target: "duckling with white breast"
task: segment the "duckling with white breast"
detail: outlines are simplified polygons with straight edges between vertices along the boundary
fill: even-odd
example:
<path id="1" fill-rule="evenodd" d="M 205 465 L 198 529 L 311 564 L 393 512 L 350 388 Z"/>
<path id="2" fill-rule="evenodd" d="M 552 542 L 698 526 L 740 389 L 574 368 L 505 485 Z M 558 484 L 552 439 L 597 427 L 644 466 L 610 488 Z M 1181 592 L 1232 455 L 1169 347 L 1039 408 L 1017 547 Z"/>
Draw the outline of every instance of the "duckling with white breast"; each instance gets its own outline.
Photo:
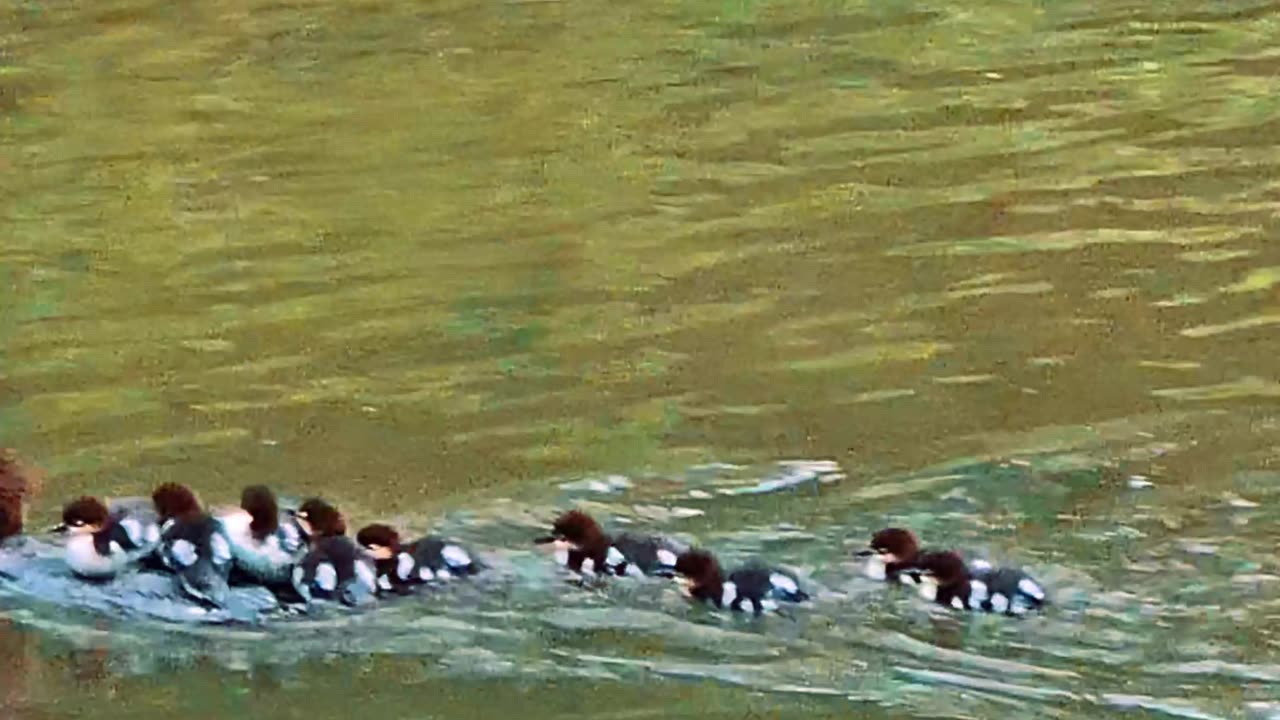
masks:
<path id="1" fill-rule="evenodd" d="M 967 565 L 958 553 L 950 551 L 921 553 L 916 565 L 921 577 L 920 594 L 925 599 L 943 606 L 963 610 L 976 610 L 1014 616 L 1020 616 L 1042 607 L 1046 601 L 1046 594 L 1042 587 L 1026 573 L 1014 568 L 995 568 L 985 563 Z"/>
<path id="2" fill-rule="evenodd" d="M 115 512 L 99 499 L 87 496 L 71 501 L 64 507 L 61 524 L 55 527 L 53 531 L 70 534 L 65 551 L 66 563 L 74 574 L 84 579 L 101 580 L 110 579 L 152 552 L 160 541 L 160 530 L 155 517 L 144 512 L 118 508 Z"/>
<path id="3" fill-rule="evenodd" d="M 280 510 L 276 496 L 270 488 L 261 484 L 243 488 L 239 509 L 218 515 L 218 519 L 228 540 L 235 569 L 251 581 L 269 586 L 277 586 L 290 583 L 294 566 L 306 555 L 307 547 L 303 533 L 294 515 Z"/>

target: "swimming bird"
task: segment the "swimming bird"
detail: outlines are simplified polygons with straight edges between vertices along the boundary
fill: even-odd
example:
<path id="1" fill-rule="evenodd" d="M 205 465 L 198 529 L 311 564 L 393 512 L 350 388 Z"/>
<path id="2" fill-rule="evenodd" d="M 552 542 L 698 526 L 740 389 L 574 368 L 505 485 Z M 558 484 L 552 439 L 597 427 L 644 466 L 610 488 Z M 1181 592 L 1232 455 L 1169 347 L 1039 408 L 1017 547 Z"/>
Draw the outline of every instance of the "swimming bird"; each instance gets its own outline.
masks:
<path id="1" fill-rule="evenodd" d="M 165 567 L 174 572 L 182 591 L 197 600 L 219 608 L 227 607 L 230 590 L 227 582 L 232 563 L 230 544 L 220 522 L 206 513 L 193 492 L 186 486 L 174 483 L 164 483 L 155 489 L 152 499 L 162 524 L 161 539 L 158 551 Z"/>
<path id="2" fill-rule="evenodd" d="M 292 571 L 292 585 L 309 605 L 313 598 L 336 599 L 346 605 L 353 606 L 365 603 L 377 593 L 376 571 L 372 560 L 347 536 L 345 519 L 336 508 L 320 498 L 313 498 L 305 501 L 293 515 L 309 541 L 309 548 L 304 558 Z"/>
<path id="3" fill-rule="evenodd" d="M 239 509 L 219 514 L 218 519 L 228 540 L 235 569 L 251 581 L 271 586 L 291 583 L 292 569 L 305 555 L 307 548 L 303 532 L 294 514 L 280 510 L 276 496 L 270 488 L 261 484 L 243 488 Z"/>
<path id="4" fill-rule="evenodd" d="M 412 542 L 402 543 L 398 532 L 386 524 L 372 524 L 361 529 L 356 536 L 357 541 L 375 562 L 378 589 L 382 591 L 393 591 L 403 594 L 412 585 L 470 575 L 479 571 L 480 566 L 472 554 L 460 545 L 435 536 L 428 536 Z"/>
<path id="5" fill-rule="evenodd" d="M 28 496 L 37 489 L 39 484 L 39 475 L 21 462 L 12 450 L 0 448 L 0 540 L 21 534 L 24 528 L 25 509 Z"/>
<path id="6" fill-rule="evenodd" d="M 687 591 L 692 598 L 713 604 L 716 608 L 727 608 L 733 611 L 742 611 L 748 603 L 755 615 L 777 608 L 777 602 L 799 603 L 809 600 L 809 594 L 800 588 L 799 582 L 795 575 L 785 570 L 754 563 L 743 566 L 725 576 L 718 561 L 712 553 L 699 549 L 693 549 L 680 554 L 675 565 L 675 572 L 688 580 Z"/>
<path id="7" fill-rule="evenodd" d="M 967 563 L 955 552 L 922 549 L 912 531 L 900 528 L 887 528 L 874 533 L 867 549 L 860 550 L 856 555 L 869 558 L 865 571 L 869 577 L 912 585 L 920 585 L 920 593 L 927 599 L 958 608 L 1019 615 L 1042 606 L 1046 601 L 1046 592 L 1036 580 L 1022 570 L 1005 567 L 994 567 L 989 562 L 979 560 Z"/>
<path id="8" fill-rule="evenodd" d="M 153 552 L 160 540 L 160 531 L 153 514 L 118 508 L 112 509 L 97 498 L 86 496 L 70 502 L 64 507 L 61 524 L 55 527 L 54 531 L 70 534 L 64 554 L 67 564 L 74 574 L 85 579 L 103 580 L 112 578 L 132 564 Z"/>
<path id="9" fill-rule="evenodd" d="M 552 544 L 557 563 L 578 574 L 648 575 L 673 576 L 677 554 L 686 549 L 663 537 L 625 534 L 612 538 L 604 532 L 593 517 L 579 510 L 570 510 L 559 516 L 553 524 L 551 533 L 533 540 L 538 544 Z"/>
<path id="10" fill-rule="evenodd" d="M 970 567 L 955 551 L 925 552 L 918 558 L 917 565 L 921 578 L 920 593 L 925 599 L 947 607 L 965 610 L 977 610 L 1008 615 L 1021 615 L 1044 606 L 1047 594 L 1038 583 L 1023 571 L 1011 568 L 995 568 L 985 563 Z"/>
<path id="11" fill-rule="evenodd" d="M 917 539 L 911 531 L 902 528 L 890 527 L 876 532 L 872 537 L 867 547 L 855 553 L 856 556 L 868 558 L 863 572 L 872 579 L 914 584 L 918 583 L 918 577 L 907 572 L 913 567 L 921 551 Z"/>

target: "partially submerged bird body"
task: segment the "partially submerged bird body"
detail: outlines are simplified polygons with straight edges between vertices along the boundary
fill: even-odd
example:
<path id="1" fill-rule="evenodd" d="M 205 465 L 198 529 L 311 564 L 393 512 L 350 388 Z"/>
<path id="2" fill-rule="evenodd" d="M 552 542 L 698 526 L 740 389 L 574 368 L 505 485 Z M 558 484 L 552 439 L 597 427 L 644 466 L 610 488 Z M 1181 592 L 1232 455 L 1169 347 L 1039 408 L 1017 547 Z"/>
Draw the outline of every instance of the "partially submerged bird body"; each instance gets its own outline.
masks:
<path id="1" fill-rule="evenodd" d="M 53 530 L 71 535 L 66 543 L 65 556 L 67 565 L 75 575 L 86 579 L 103 580 L 112 578 L 154 551 L 160 539 L 160 532 L 153 513 L 123 505 L 109 507 L 97 498 L 86 496 L 68 503 L 63 510 L 63 522 Z"/>
<path id="2" fill-rule="evenodd" d="M 754 563 L 743 566 L 725 576 L 717 559 L 708 551 L 693 549 L 680 555 L 675 565 L 675 572 L 689 581 L 688 592 L 691 597 L 721 608 L 737 611 L 751 610 L 756 616 L 777 608 L 779 602 L 798 603 L 807 601 L 810 595 L 801 589 L 797 578 L 791 572 Z"/>
<path id="3" fill-rule="evenodd" d="M 411 586 L 475 574 L 482 568 L 471 552 L 454 542 L 435 536 L 428 536 L 412 542 L 402 543 L 398 532 L 386 524 L 374 524 L 362 528 L 357 534 L 357 542 L 375 563 L 377 586 L 380 591 L 407 592 Z"/>
<path id="4" fill-rule="evenodd" d="M 362 605 L 375 596 L 377 591 L 376 572 L 372 561 L 366 557 L 350 538 L 339 535 L 316 538 L 304 559 L 292 569 L 292 581 L 294 589 L 309 603 L 314 599 L 336 600 L 348 606 Z"/>
<path id="5" fill-rule="evenodd" d="M 346 536 L 346 520 L 336 508 L 320 498 L 312 498 L 305 501 L 293 515 L 309 542 L 309 548 L 301 561 L 293 567 L 291 578 L 293 589 L 309 604 L 314 599 L 332 599 L 351 606 L 365 604 L 377 594 L 376 570 L 373 562 L 352 539 Z"/>
<path id="6" fill-rule="evenodd" d="M 163 524 L 158 552 L 164 565 L 175 574 L 182 590 L 194 599 L 218 608 L 225 608 L 230 591 L 228 579 L 232 565 L 231 547 L 221 522 L 205 513 L 194 493 L 184 486 L 166 482 L 154 491 L 152 498 Z"/>
<path id="7" fill-rule="evenodd" d="M 264 486 L 249 486 L 242 492 L 241 508 L 219 515 L 218 519 L 229 542 L 235 571 L 250 581 L 270 586 L 284 585 L 291 582 L 293 568 L 305 555 L 307 548 L 303 532 L 297 523 L 293 514 L 279 509 L 274 493 Z"/>
<path id="8" fill-rule="evenodd" d="M 924 552 L 916 565 L 921 575 L 920 591 L 923 598 L 944 606 L 964 610 L 977 610 L 1008 615 L 1022 615 L 1042 607 L 1046 600 L 1045 590 L 1036 581 L 1023 571 L 1012 568 L 996 568 L 984 563 L 969 567 L 956 552 Z"/>
<path id="9" fill-rule="evenodd" d="M 614 538 L 605 533 L 595 519 L 580 510 L 569 510 L 555 520 L 550 534 L 536 539 L 536 543 L 553 545 L 557 563 L 574 572 L 588 576 L 599 575 L 638 576 L 644 575 L 673 576 L 676 557 L 684 548 L 664 538 L 625 533 Z"/>

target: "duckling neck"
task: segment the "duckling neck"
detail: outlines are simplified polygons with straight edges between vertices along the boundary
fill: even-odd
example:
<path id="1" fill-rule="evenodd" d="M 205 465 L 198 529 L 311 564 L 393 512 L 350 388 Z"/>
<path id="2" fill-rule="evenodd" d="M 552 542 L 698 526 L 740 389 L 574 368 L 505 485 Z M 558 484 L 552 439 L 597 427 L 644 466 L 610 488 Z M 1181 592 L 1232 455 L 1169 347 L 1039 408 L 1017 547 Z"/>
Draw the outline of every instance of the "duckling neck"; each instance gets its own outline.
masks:
<path id="1" fill-rule="evenodd" d="M 711 570 L 696 581 L 690 591 L 692 597 L 705 601 L 709 601 L 718 607 L 722 606 L 724 589 L 724 580 L 721 572 L 717 570 Z"/>

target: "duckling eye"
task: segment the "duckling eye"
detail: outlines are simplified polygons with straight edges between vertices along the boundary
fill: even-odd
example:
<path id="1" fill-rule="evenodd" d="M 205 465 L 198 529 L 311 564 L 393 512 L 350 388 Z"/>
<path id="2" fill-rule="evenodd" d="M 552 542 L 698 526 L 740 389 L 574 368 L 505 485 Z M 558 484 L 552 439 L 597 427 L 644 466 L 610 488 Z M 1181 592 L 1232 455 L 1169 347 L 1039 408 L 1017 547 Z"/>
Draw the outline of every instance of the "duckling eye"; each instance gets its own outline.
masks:
<path id="1" fill-rule="evenodd" d="M 71 525 L 78 527 L 82 526 L 86 523 L 82 520 L 77 519 L 77 520 L 72 521 Z"/>

